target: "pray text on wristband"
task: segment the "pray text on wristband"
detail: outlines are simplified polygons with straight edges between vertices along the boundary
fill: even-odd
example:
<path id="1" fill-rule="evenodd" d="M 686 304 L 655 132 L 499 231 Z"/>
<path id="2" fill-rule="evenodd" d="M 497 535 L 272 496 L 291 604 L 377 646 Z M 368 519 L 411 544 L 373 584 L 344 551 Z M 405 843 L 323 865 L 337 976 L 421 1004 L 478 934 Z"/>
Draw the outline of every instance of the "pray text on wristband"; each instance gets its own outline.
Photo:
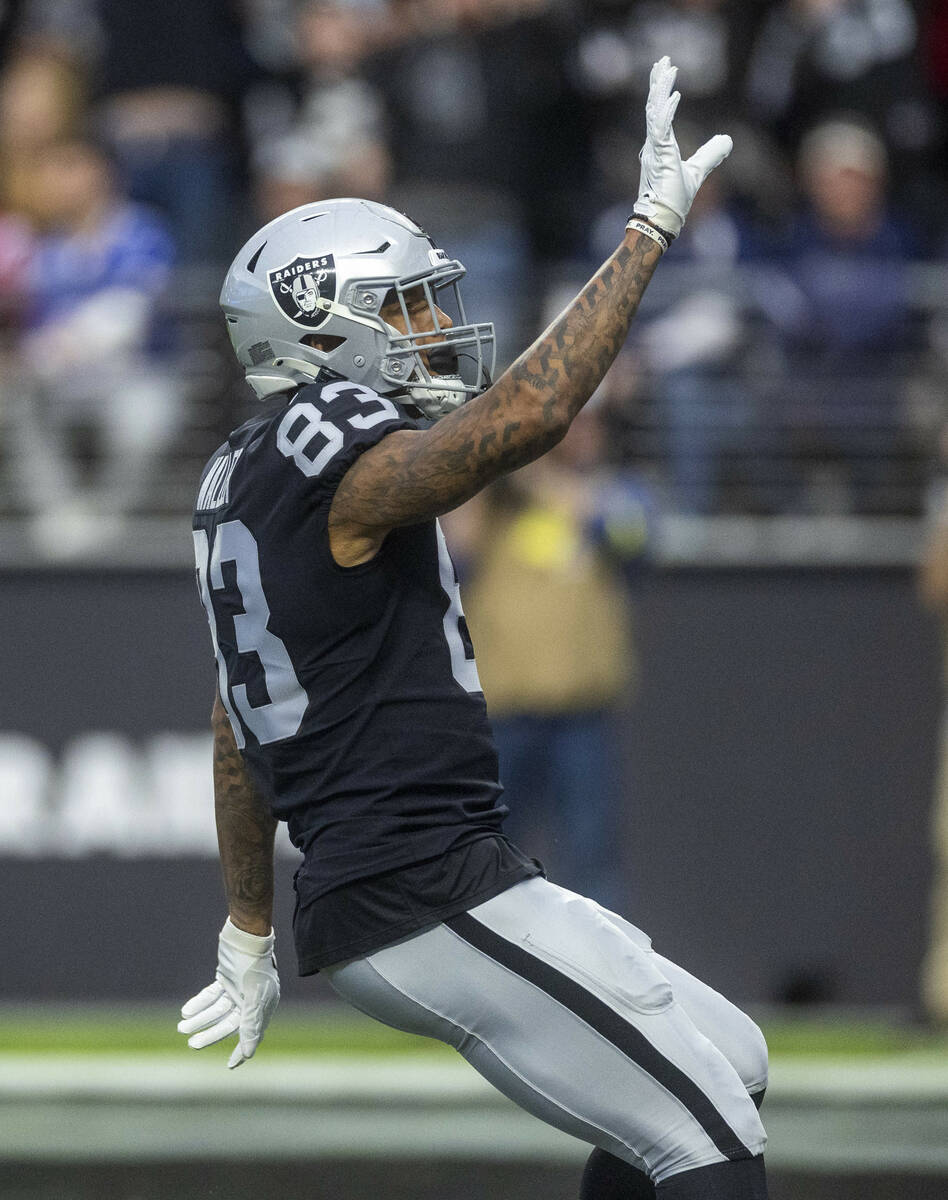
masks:
<path id="1" fill-rule="evenodd" d="M 668 250 L 669 242 L 665 235 L 654 226 L 648 223 L 644 220 L 633 215 L 627 223 L 626 229 L 632 229 L 648 237 L 659 245 L 663 253 Z"/>

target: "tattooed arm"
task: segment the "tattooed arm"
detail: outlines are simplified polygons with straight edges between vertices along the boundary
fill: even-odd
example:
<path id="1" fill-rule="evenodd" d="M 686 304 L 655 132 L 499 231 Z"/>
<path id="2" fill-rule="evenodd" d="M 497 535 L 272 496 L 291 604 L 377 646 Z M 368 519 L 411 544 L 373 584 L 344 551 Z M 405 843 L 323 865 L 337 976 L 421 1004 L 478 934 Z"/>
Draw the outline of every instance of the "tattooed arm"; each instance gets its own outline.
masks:
<path id="1" fill-rule="evenodd" d="M 350 468 L 339 485 L 328 517 L 332 555 L 345 566 L 371 559 L 391 528 L 438 516 L 460 505 L 497 477 L 537 458 L 563 437 L 575 415 L 595 390 L 621 347 L 666 241 L 679 233 L 702 181 L 730 152 L 731 140 L 726 134 L 713 137 L 684 161 L 672 127 L 680 96 L 674 89 L 677 70 L 665 56 L 652 67 L 646 109 L 646 138 L 640 156 L 640 189 L 633 220 L 621 245 L 549 329 L 486 392 L 424 432 L 396 431 L 367 451 Z"/>
<path id="2" fill-rule="evenodd" d="M 213 710 L 215 803 L 220 854 L 230 913 L 218 937 L 218 960 L 214 980 L 183 1005 L 177 1031 L 187 1036 L 191 1049 L 202 1049 L 237 1033 L 238 1041 L 228 1060 L 228 1068 L 234 1068 L 253 1056 L 280 999 L 280 990 L 271 925 L 273 890 L 273 846 L 275 822 L 256 791 L 240 757 L 229 722 L 218 693 Z"/>
<path id="3" fill-rule="evenodd" d="M 242 930 L 261 936 L 271 933 L 273 893 L 273 851 L 276 822 L 256 790 L 237 747 L 229 720 L 218 694 L 211 717 L 214 737 L 213 766 L 216 821 L 224 883 L 231 921 Z"/>
<path id="4" fill-rule="evenodd" d="M 372 557 L 391 528 L 441 515 L 464 502 L 494 479 L 537 458 L 564 437 L 570 423 L 595 390 L 623 344 L 640 301 L 661 254 L 659 246 L 648 237 L 631 229 L 618 249 L 542 336 L 485 392 L 426 431 L 397 431 L 361 456 L 346 473 L 335 495 L 329 518 L 332 553 L 341 564 L 350 565 Z"/>

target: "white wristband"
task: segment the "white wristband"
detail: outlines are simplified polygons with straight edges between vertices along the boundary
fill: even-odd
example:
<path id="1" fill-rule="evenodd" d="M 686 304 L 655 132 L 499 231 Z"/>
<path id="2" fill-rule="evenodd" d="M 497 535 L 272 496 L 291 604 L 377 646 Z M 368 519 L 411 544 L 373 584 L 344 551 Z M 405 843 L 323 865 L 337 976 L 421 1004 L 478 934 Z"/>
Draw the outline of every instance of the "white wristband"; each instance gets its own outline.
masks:
<path id="1" fill-rule="evenodd" d="M 659 245 L 663 253 L 668 249 L 669 243 L 665 236 L 654 226 L 648 223 L 644 220 L 633 215 L 627 223 L 626 228 L 634 230 L 649 238 Z"/>
<path id="2" fill-rule="evenodd" d="M 275 939 L 272 927 L 270 934 L 265 936 L 255 935 L 236 926 L 228 916 L 221 931 L 221 938 L 234 949 L 245 954 L 260 957 L 267 955 L 272 951 Z"/>

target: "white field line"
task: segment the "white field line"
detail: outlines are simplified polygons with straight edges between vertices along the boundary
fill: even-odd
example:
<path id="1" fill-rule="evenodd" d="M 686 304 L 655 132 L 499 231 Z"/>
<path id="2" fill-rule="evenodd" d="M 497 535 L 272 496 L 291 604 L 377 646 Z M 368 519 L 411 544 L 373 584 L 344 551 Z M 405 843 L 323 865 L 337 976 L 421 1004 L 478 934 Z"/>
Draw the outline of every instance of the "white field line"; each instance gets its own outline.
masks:
<path id="1" fill-rule="evenodd" d="M 462 1061 L 414 1062 L 403 1057 L 354 1059 L 342 1057 L 259 1058 L 231 1073 L 219 1049 L 215 1057 L 71 1056 L 0 1056 L 0 1161 L 121 1161 L 203 1159 L 231 1160 L 338 1157 L 415 1158 L 434 1155 L 465 1161 L 477 1160 L 581 1163 L 589 1148 L 516 1109 Z M 770 1137 L 767 1156 L 773 1167 L 844 1172 L 887 1170 L 948 1175 L 948 1062 L 831 1062 L 777 1063 L 763 1114 Z"/>
<path id="2" fill-rule="evenodd" d="M 915 1060 L 885 1059 L 871 1060 L 833 1059 L 778 1061 L 771 1068 L 767 1102 L 813 1101 L 870 1104 L 948 1103 L 948 1056 L 941 1060 L 920 1058 Z"/>
<path id="3" fill-rule="evenodd" d="M 296 1099 L 318 1104 L 394 1101 L 418 1104 L 507 1104 L 484 1080 L 463 1061 L 415 1061 L 405 1056 L 379 1057 L 327 1056 L 283 1056 L 267 1061 L 264 1046 L 259 1057 L 233 1071 L 226 1070 L 226 1055 L 219 1050 L 207 1058 L 188 1051 L 177 1057 L 109 1055 L 0 1055 L 0 1100 L 74 1098 L 167 1100 L 216 1097 L 277 1102 Z M 772 1066 L 767 1108 L 783 1103 L 948 1104 L 948 1060 L 839 1060 L 779 1061 Z"/>
<path id="4" fill-rule="evenodd" d="M 274 1102 L 297 1099 L 321 1104 L 392 1100 L 404 1103 L 464 1103 L 490 1101 L 497 1093 L 461 1059 L 457 1063 L 413 1062 L 403 1056 L 360 1058 L 347 1056 L 283 1057 L 266 1061 L 264 1054 L 232 1071 L 226 1068 L 226 1053 L 200 1059 L 194 1051 L 186 1051 L 179 1057 L 79 1055 L 75 1056 L 0 1056 L 0 1100 L 78 1097 L 110 1099 L 184 1100 L 194 1098 L 248 1099 Z"/>

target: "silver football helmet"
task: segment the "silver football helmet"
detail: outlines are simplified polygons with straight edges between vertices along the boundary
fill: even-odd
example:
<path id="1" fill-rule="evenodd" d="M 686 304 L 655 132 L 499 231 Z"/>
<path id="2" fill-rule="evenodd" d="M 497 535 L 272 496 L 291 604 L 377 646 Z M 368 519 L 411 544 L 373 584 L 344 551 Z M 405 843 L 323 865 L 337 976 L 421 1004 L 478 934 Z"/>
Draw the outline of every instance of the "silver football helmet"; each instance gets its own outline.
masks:
<path id="1" fill-rule="evenodd" d="M 466 271 L 459 261 L 450 259 L 418 226 L 392 208 L 370 201 L 345 197 L 301 206 L 268 223 L 244 245 L 228 271 L 220 297 L 232 345 L 259 400 L 312 381 L 322 368 L 420 409 L 434 419 L 450 412 L 491 384 L 495 353 L 493 324 L 467 322 L 458 284 Z M 406 329 L 404 333 L 383 319 L 381 309 L 397 301 Z"/>

